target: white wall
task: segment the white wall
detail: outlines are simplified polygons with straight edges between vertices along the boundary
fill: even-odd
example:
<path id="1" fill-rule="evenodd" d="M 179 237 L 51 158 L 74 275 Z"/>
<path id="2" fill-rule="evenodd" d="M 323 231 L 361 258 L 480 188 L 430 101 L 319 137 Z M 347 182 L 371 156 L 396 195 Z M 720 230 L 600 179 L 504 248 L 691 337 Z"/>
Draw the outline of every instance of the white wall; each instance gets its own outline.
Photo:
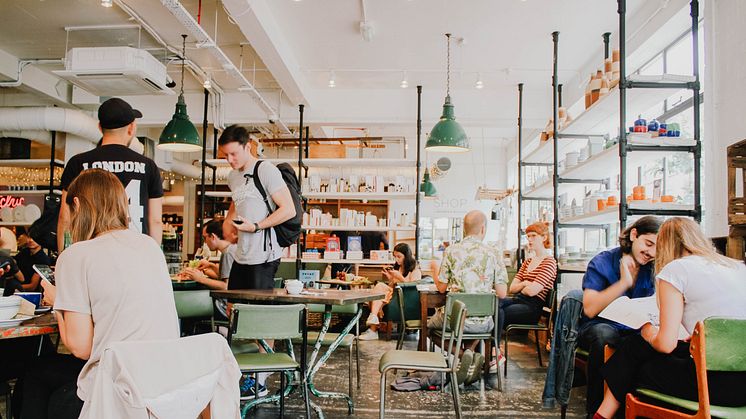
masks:
<path id="1" fill-rule="evenodd" d="M 703 219 L 703 225 L 708 236 L 727 236 L 727 191 L 726 150 L 727 146 L 746 138 L 746 119 L 743 114 L 746 107 L 746 29 L 743 23 L 746 19 L 746 2 L 739 0 L 713 0 L 705 2 L 705 52 L 706 70 L 704 80 L 705 103 L 704 129 L 708 137 L 701 140 L 707 160 L 704 169 L 706 184 L 703 188 L 705 212 Z"/>

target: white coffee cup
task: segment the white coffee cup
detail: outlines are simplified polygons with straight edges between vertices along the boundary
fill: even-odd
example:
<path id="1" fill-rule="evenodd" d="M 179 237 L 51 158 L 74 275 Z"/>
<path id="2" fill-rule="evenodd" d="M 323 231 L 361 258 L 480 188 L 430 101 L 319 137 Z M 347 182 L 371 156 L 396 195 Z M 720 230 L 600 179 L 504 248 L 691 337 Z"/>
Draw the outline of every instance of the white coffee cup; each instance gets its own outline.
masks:
<path id="1" fill-rule="evenodd" d="M 286 280 L 285 283 L 285 288 L 288 294 L 295 295 L 296 295 L 300 294 L 303 289 L 303 284 L 301 281 L 294 279 L 290 280 Z"/>

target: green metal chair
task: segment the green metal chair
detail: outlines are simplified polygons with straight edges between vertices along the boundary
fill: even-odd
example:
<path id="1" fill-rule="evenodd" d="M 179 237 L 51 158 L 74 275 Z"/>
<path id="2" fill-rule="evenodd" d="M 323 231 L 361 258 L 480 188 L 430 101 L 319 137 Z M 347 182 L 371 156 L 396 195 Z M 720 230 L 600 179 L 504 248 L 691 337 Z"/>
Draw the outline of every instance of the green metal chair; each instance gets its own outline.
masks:
<path id="1" fill-rule="evenodd" d="M 448 338 L 448 343 L 441 352 L 428 352 L 405 350 L 391 350 L 386 352 L 379 361 L 379 370 L 381 374 L 380 385 L 380 401 L 379 418 L 383 419 L 385 415 L 385 403 L 386 375 L 389 370 L 396 370 L 400 369 L 448 373 L 450 377 L 452 397 L 457 418 L 461 419 L 461 408 L 456 374 L 460 358 L 451 354 L 458 354 L 461 345 L 464 323 L 467 314 L 465 304 L 459 301 L 454 301 L 451 306 L 446 321 L 449 325 L 449 329 L 453 331 Z"/>
<path id="2" fill-rule="evenodd" d="M 535 335 L 536 347 L 539 366 L 543 366 L 541 354 L 541 345 L 538 332 L 545 331 L 549 334 L 556 309 L 556 289 L 551 289 L 548 293 L 542 313 L 537 323 L 533 324 L 513 324 L 506 326 L 504 334 L 505 347 L 504 354 L 505 359 L 504 368 L 504 376 L 507 377 L 508 351 L 510 332 L 514 330 L 533 330 Z"/>
<path id="3" fill-rule="evenodd" d="M 417 331 L 421 328 L 419 293 L 417 289 L 418 283 L 399 283 L 394 289 L 394 294 L 388 305 L 384 306 L 384 321 L 399 323 L 399 336 L 396 349 L 402 349 L 405 334 L 410 331 Z M 391 330 L 390 326 L 387 330 Z"/>
<path id="4" fill-rule="evenodd" d="M 348 395 L 352 398 L 354 394 L 353 385 L 353 348 L 354 346 L 355 358 L 357 387 L 359 390 L 361 385 L 360 372 L 360 366 L 359 343 L 358 339 L 359 331 L 359 324 L 355 323 L 355 334 L 347 334 L 338 346 L 348 350 Z M 357 304 L 339 305 L 332 306 L 332 313 L 354 316 L 357 312 L 358 308 Z M 322 346 L 328 347 L 339 337 L 339 333 L 331 333 L 327 332 L 322 342 Z M 308 304 L 307 308 L 310 313 L 325 313 L 325 306 L 321 304 Z M 309 331 L 307 343 L 310 346 L 314 346 L 319 337 L 320 333 L 315 331 Z M 300 339 L 294 339 L 292 343 L 301 344 Z"/>
<path id="5" fill-rule="evenodd" d="M 626 399 L 626 418 L 644 417 L 653 419 L 664 418 L 746 418 L 746 406 L 728 407 L 711 405 L 709 397 L 707 371 L 745 372 L 746 366 L 746 319 L 709 318 L 702 322 L 697 322 L 690 344 L 690 351 L 695 363 L 698 389 L 698 401 L 679 398 L 647 389 L 637 389 L 636 392 L 650 399 L 694 413 L 686 413 L 669 409 L 640 401 L 635 395 L 628 393 Z"/>
<path id="6" fill-rule="evenodd" d="M 233 304 L 231 326 L 228 340 L 230 345 L 235 339 L 248 340 L 257 340 L 263 343 L 265 339 L 282 340 L 286 343 L 287 353 L 274 353 L 272 349 L 265 345 L 266 353 L 255 353 L 233 354 L 242 372 L 281 372 L 279 396 L 280 406 L 280 417 L 284 417 L 285 373 L 299 372 L 300 384 L 303 394 L 306 417 L 310 419 L 310 403 L 306 381 L 306 348 L 307 344 L 306 321 L 307 308 L 303 304 L 287 305 L 267 305 Z M 301 338 L 301 346 L 300 363 L 296 362 L 292 349 L 292 342 L 293 338 Z M 278 396 L 274 395 L 258 399 L 245 405 L 242 410 L 242 418 L 246 415 L 251 408 L 263 400 L 271 400 Z M 255 383 L 255 394 L 258 394 L 258 379 Z"/>
<path id="7" fill-rule="evenodd" d="M 186 291 L 173 291 L 177 314 L 181 325 L 181 321 L 185 319 L 204 320 L 209 320 L 210 324 L 210 331 L 215 331 L 214 311 L 213 306 L 213 300 L 210 294 L 210 290 L 190 290 Z M 198 322 L 195 321 L 191 334 L 195 333 Z"/>
<path id="8" fill-rule="evenodd" d="M 466 305 L 468 312 L 468 317 L 482 317 L 493 316 L 494 327 L 491 332 L 477 334 L 463 332 L 463 340 L 480 340 L 480 351 L 485 357 L 486 368 L 489 369 L 489 361 L 491 357 L 491 349 L 489 356 L 485 343 L 488 341 L 494 344 L 494 348 L 498 351 L 499 347 L 497 336 L 498 315 L 499 311 L 497 294 L 491 293 L 448 293 L 446 301 L 446 311 L 448 310 L 453 301 L 461 301 Z M 431 331 L 431 337 L 439 338 L 450 335 L 450 330 L 446 328 L 445 321 L 442 330 L 435 330 Z M 497 373 L 498 391 L 502 391 L 502 379 Z M 480 381 L 480 390 L 484 390 L 484 373 Z M 435 344 L 431 338 L 431 347 Z"/>

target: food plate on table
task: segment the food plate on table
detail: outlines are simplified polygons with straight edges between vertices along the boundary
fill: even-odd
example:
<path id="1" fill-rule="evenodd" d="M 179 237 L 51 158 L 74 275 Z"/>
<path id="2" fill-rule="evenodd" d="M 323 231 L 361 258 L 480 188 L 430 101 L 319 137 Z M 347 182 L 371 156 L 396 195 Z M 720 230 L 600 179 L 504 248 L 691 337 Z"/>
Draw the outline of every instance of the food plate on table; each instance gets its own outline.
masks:
<path id="1" fill-rule="evenodd" d="M 51 306 L 41 306 L 35 309 L 35 314 L 43 314 L 48 312 L 52 310 L 53 307 Z"/>
<path id="2" fill-rule="evenodd" d="M 17 316 L 11 319 L 7 320 L 0 320 L 0 327 L 4 328 L 9 327 L 14 327 L 19 325 L 24 321 L 28 320 L 34 317 L 34 316 L 21 315 L 17 315 Z"/>

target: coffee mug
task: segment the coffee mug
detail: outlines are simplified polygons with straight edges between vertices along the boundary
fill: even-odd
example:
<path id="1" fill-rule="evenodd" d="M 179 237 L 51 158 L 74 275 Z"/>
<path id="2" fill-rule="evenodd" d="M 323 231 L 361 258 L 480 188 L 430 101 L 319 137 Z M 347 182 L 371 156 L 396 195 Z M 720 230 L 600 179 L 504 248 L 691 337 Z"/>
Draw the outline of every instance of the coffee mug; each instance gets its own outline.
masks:
<path id="1" fill-rule="evenodd" d="M 286 280 L 285 283 L 285 288 L 288 294 L 295 295 L 299 294 L 302 292 L 303 288 L 303 284 L 301 281 L 293 279 L 294 280 Z"/>
<path id="2" fill-rule="evenodd" d="M 38 292 L 16 292 L 15 295 L 17 295 L 25 299 L 35 305 L 36 309 L 37 308 L 41 305 L 42 297 L 42 293 Z"/>

